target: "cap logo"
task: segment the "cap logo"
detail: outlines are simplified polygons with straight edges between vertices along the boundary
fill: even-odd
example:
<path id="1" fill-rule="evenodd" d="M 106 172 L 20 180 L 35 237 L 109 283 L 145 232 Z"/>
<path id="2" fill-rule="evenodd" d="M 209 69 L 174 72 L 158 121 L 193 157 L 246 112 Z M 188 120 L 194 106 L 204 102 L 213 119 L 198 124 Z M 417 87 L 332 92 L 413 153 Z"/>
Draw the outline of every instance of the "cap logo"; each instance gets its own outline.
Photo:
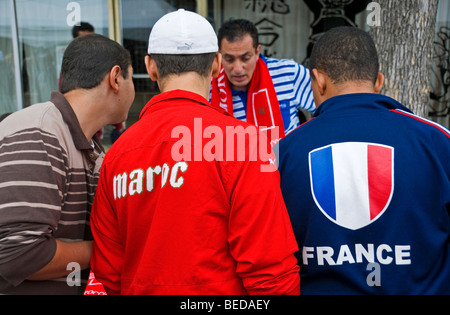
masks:
<path id="1" fill-rule="evenodd" d="M 177 47 L 177 50 L 180 51 L 187 51 L 192 50 L 192 47 L 194 43 L 184 43 L 184 45 L 180 46 Z"/>

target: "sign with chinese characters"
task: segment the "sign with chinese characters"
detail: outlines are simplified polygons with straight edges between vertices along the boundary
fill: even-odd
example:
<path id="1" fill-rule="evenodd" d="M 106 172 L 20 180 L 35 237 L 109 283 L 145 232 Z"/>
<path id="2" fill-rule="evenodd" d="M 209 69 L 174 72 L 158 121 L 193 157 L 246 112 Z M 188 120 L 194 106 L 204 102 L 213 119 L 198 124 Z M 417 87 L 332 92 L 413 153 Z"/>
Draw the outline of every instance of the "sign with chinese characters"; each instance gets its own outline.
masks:
<path id="1" fill-rule="evenodd" d="M 252 21 L 258 29 L 260 42 L 262 46 L 262 54 L 268 57 L 293 59 L 300 63 L 306 58 L 306 49 L 311 31 L 310 25 L 313 21 L 313 15 L 303 1 L 293 0 L 228 0 L 222 2 L 223 8 L 223 20 L 224 22 L 231 18 L 243 18 Z"/>
<path id="2" fill-rule="evenodd" d="M 222 0 L 221 6 L 223 10 L 221 18 L 224 22 L 231 18 L 243 18 L 252 21 L 258 29 L 260 42 L 262 46 L 262 54 L 268 57 L 294 59 L 299 63 L 306 64 L 308 58 L 314 43 L 321 34 L 332 27 L 341 26 L 352 26 L 365 27 L 366 8 L 371 1 L 368 0 L 245 0 Z"/>

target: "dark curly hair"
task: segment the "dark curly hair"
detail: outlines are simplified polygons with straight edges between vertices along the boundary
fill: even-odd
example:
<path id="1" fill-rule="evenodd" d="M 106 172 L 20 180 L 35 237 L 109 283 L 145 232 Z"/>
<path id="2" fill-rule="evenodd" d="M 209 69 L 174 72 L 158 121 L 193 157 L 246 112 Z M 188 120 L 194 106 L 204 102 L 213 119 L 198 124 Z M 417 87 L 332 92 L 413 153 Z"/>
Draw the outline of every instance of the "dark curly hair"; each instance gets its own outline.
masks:
<path id="1" fill-rule="evenodd" d="M 337 27 L 330 30 L 323 35 L 321 37 L 314 46 L 310 59 L 310 70 L 315 69 L 325 72 L 335 85 L 349 81 L 367 81 L 376 82 L 379 70 L 379 63 L 377 51 L 375 44 L 371 36 L 363 30 L 356 27 Z"/>
<path id="2" fill-rule="evenodd" d="M 242 39 L 247 33 L 252 37 L 253 41 L 253 46 L 256 50 L 259 44 L 258 31 L 255 25 L 250 21 L 243 19 L 230 19 L 222 25 L 218 32 L 218 36 L 219 48 L 221 48 L 222 41 L 224 38 L 231 42 Z"/>
<path id="3" fill-rule="evenodd" d="M 97 87 L 104 79 L 113 67 L 117 65 L 121 67 L 123 77 L 126 79 L 129 74 L 129 67 L 131 64 L 131 57 L 129 52 L 116 42 L 106 37 L 96 34 L 91 34 L 75 38 L 68 46 L 64 54 L 61 72 L 61 91 L 63 94 L 78 88 L 85 89 L 91 89 Z"/>

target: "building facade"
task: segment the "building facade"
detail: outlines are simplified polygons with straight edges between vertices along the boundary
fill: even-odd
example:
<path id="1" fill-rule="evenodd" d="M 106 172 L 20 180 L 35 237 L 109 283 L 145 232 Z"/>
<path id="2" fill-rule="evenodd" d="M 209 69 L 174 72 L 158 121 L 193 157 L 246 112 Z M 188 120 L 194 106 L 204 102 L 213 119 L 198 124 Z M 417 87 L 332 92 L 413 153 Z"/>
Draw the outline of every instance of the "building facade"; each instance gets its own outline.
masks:
<path id="1" fill-rule="evenodd" d="M 217 31 L 223 22 L 230 18 L 245 18 L 254 22 L 258 28 L 264 55 L 269 57 L 294 59 L 299 63 L 306 64 L 312 43 L 325 29 L 339 25 L 353 25 L 367 29 L 371 26 L 370 1 L 360 0 L 184 0 L 0 0 L 0 115 L 16 111 L 35 103 L 48 101 L 51 91 L 58 89 L 59 76 L 64 49 L 72 39 L 72 26 L 82 21 L 88 22 L 95 27 L 95 32 L 110 37 L 123 45 L 132 53 L 136 96 L 126 126 L 132 125 L 138 118 L 139 112 L 152 96 L 158 93 L 158 87 L 146 74 L 144 62 L 149 34 L 152 26 L 162 15 L 180 8 L 196 12 L 208 18 Z M 440 1 L 436 33 L 436 47 L 434 55 L 433 87 L 432 100 L 430 107 L 431 116 L 444 125 L 449 125 L 450 84 L 450 25 L 449 21 L 450 9 L 449 1 Z"/>

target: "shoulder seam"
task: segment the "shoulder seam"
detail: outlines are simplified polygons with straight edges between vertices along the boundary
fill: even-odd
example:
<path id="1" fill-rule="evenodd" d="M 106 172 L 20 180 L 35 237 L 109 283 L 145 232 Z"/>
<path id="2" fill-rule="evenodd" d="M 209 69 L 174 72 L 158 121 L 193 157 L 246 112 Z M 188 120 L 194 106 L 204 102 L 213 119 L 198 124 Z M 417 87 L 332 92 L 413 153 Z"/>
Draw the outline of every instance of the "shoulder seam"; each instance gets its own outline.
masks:
<path id="1" fill-rule="evenodd" d="M 417 121 L 421 122 L 430 126 L 433 127 L 441 132 L 445 135 L 450 139 L 450 131 L 448 130 L 444 127 L 439 124 L 432 121 L 413 114 L 407 112 L 399 109 L 392 109 L 391 111 L 414 119 Z"/>

